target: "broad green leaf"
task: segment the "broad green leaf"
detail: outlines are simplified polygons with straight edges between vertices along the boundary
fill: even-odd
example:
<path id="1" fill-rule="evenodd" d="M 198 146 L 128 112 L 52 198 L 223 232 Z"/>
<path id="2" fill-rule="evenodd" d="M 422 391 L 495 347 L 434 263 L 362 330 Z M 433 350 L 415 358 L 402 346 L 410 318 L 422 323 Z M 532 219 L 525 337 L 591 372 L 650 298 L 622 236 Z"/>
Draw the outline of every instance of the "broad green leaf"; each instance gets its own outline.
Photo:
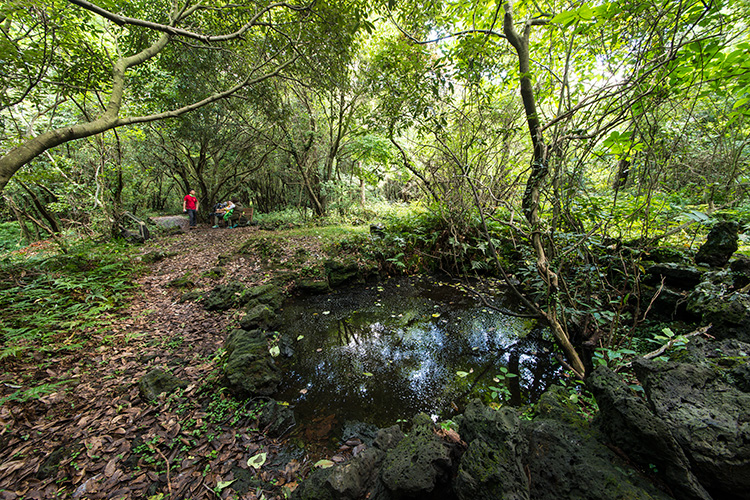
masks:
<path id="1" fill-rule="evenodd" d="M 363 372 L 363 373 L 365 376 L 370 377 L 374 376 L 373 373 L 367 372 Z"/>
<path id="2" fill-rule="evenodd" d="M 269 351 L 272 357 L 276 357 L 280 355 L 280 350 L 279 346 L 274 346 L 270 348 Z"/>
<path id="3" fill-rule="evenodd" d="M 462 378 L 464 378 L 468 376 L 469 374 L 469 372 L 462 371 L 458 371 L 457 370 L 456 375 Z"/>
<path id="4" fill-rule="evenodd" d="M 576 11 L 565 11 L 553 17 L 550 22 L 560 24 L 565 24 L 575 19 L 577 15 Z"/>
<path id="5" fill-rule="evenodd" d="M 591 8 L 587 4 L 583 4 L 582 6 L 578 8 L 577 12 L 581 19 L 585 20 L 587 21 L 592 19 L 594 15 L 594 14 Z"/>

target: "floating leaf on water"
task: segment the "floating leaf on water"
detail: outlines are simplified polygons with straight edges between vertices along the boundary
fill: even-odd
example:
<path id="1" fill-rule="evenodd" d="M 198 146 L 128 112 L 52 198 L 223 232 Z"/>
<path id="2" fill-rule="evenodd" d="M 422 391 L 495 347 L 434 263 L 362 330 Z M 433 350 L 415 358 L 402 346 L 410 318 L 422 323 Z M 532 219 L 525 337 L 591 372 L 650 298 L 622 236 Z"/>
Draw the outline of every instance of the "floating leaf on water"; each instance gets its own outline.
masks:
<path id="1" fill-rule="evenodd" d="M 247 461 L 247 465 L 257 469 L 261 467 L 265 464 L 267 456 L 268 455 L 264 452 L 257 454 L 252 457 Z"/>
<path id="2" fill-rule="evenodd" d="M 272 357 L 276 357 L 280 355 L 280 350 L 279 346 L 274 346 L 270 348 L 269 351 Z"/>
<path id="3" fill-rule="evenodd" d="M 330 460 L 322 459 L 324 460 L 320 460 L 314 464 L 315 467 L 322 468 L 329 468 L 333 466 L 334 462 Z"/>
<path id="4" fill-rule="evenodd" d="M 462 371 L 458 371 L 457 370 L 456 375 L 462 378 L 464 378 L 468 376 L 469 374 L 469 372 Z"/>

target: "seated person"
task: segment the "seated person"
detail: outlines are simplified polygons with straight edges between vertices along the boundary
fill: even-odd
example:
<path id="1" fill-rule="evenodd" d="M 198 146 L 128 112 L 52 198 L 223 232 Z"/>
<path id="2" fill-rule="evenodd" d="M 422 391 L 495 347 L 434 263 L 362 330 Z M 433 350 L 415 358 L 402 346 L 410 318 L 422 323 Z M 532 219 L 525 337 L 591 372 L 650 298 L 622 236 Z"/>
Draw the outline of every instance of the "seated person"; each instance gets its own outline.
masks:
<path id="1" fill-rule="evenodd" d="M 213 228 L 219 228 L 219 221 L 222 219 L 226 221 L 229 226 L 229 220 L 231 216 L 236 205 L 237 200 L 238 199 L 234 198 L 226 202 L 220 203 L 214 206 L 214 212 L 208 216 L 214 218 L 214 223 Z"/>

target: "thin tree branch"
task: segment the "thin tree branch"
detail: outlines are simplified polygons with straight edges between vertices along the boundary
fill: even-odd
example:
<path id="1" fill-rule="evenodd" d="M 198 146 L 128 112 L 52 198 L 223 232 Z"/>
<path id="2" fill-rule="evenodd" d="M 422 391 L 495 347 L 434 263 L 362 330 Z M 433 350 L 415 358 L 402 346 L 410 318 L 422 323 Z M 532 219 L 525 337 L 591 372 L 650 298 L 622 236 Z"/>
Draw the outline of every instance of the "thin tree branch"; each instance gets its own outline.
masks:
<path id="1" fill-rule="evenodd" d="M 226 41 L 239 38 L 250 29 L 255 26 L 266 25 L 266 23 L 260 23 L 259 19 L 268 12 L 278 8 L 285 8 L 299 12 L 311 8 L 312 3 L 305 5 L 293 5 L 285 2 L 273 3 L 263 8 L 251 18 L 248 22 L 235 32 L 222 35 L 204 35 L 180 28 L 121 15 L 109 11 L 85 0 L 67 0 L 71 3 L 105 18 L 119 26 L 130 25 L 143 27 L 168 34 L 172 36 L 181 36 L 202 41 L 206 43 Z M 198 4 L 178 14 L 178 20 L 187 17 L 201 6 Z"/>

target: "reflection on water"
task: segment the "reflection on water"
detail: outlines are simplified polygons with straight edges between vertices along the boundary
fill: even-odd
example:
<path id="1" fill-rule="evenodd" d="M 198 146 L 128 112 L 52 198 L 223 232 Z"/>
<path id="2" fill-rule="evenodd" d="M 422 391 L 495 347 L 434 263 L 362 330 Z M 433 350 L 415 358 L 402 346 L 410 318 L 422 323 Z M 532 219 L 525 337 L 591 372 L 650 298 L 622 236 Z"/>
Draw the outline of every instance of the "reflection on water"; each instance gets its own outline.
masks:
<path id="1" fill-rule="evenodd" d="M 517 404 L 535 400 L 559 373 L 550 353 L 551 345 L 542 339 L 542 330 L 531 321 L 499 314 L 481 305 L 459 287 L 427 278 L 401 278 L 326 295 L 288 301 L 281 314 L 283 325 L 279 330 L 293 339 L 295 354 L 293 359 L 282 362 L 286 380 L 277 398 L 293 404 L 299 421 L 312 420 L 315 416 L 334 414 L 339 422 L 358 420 L 384 427 L 422 411 L 446 419 L 470 398 L 481 397 L 488 401 L 490 386 L 498 386 L 492 380 L 503 365 L 519 377 L 507 379 L 510 398 L 506 403 Z M 498 304 L 503 304 L 502 294 L 493 289 Z"/>

